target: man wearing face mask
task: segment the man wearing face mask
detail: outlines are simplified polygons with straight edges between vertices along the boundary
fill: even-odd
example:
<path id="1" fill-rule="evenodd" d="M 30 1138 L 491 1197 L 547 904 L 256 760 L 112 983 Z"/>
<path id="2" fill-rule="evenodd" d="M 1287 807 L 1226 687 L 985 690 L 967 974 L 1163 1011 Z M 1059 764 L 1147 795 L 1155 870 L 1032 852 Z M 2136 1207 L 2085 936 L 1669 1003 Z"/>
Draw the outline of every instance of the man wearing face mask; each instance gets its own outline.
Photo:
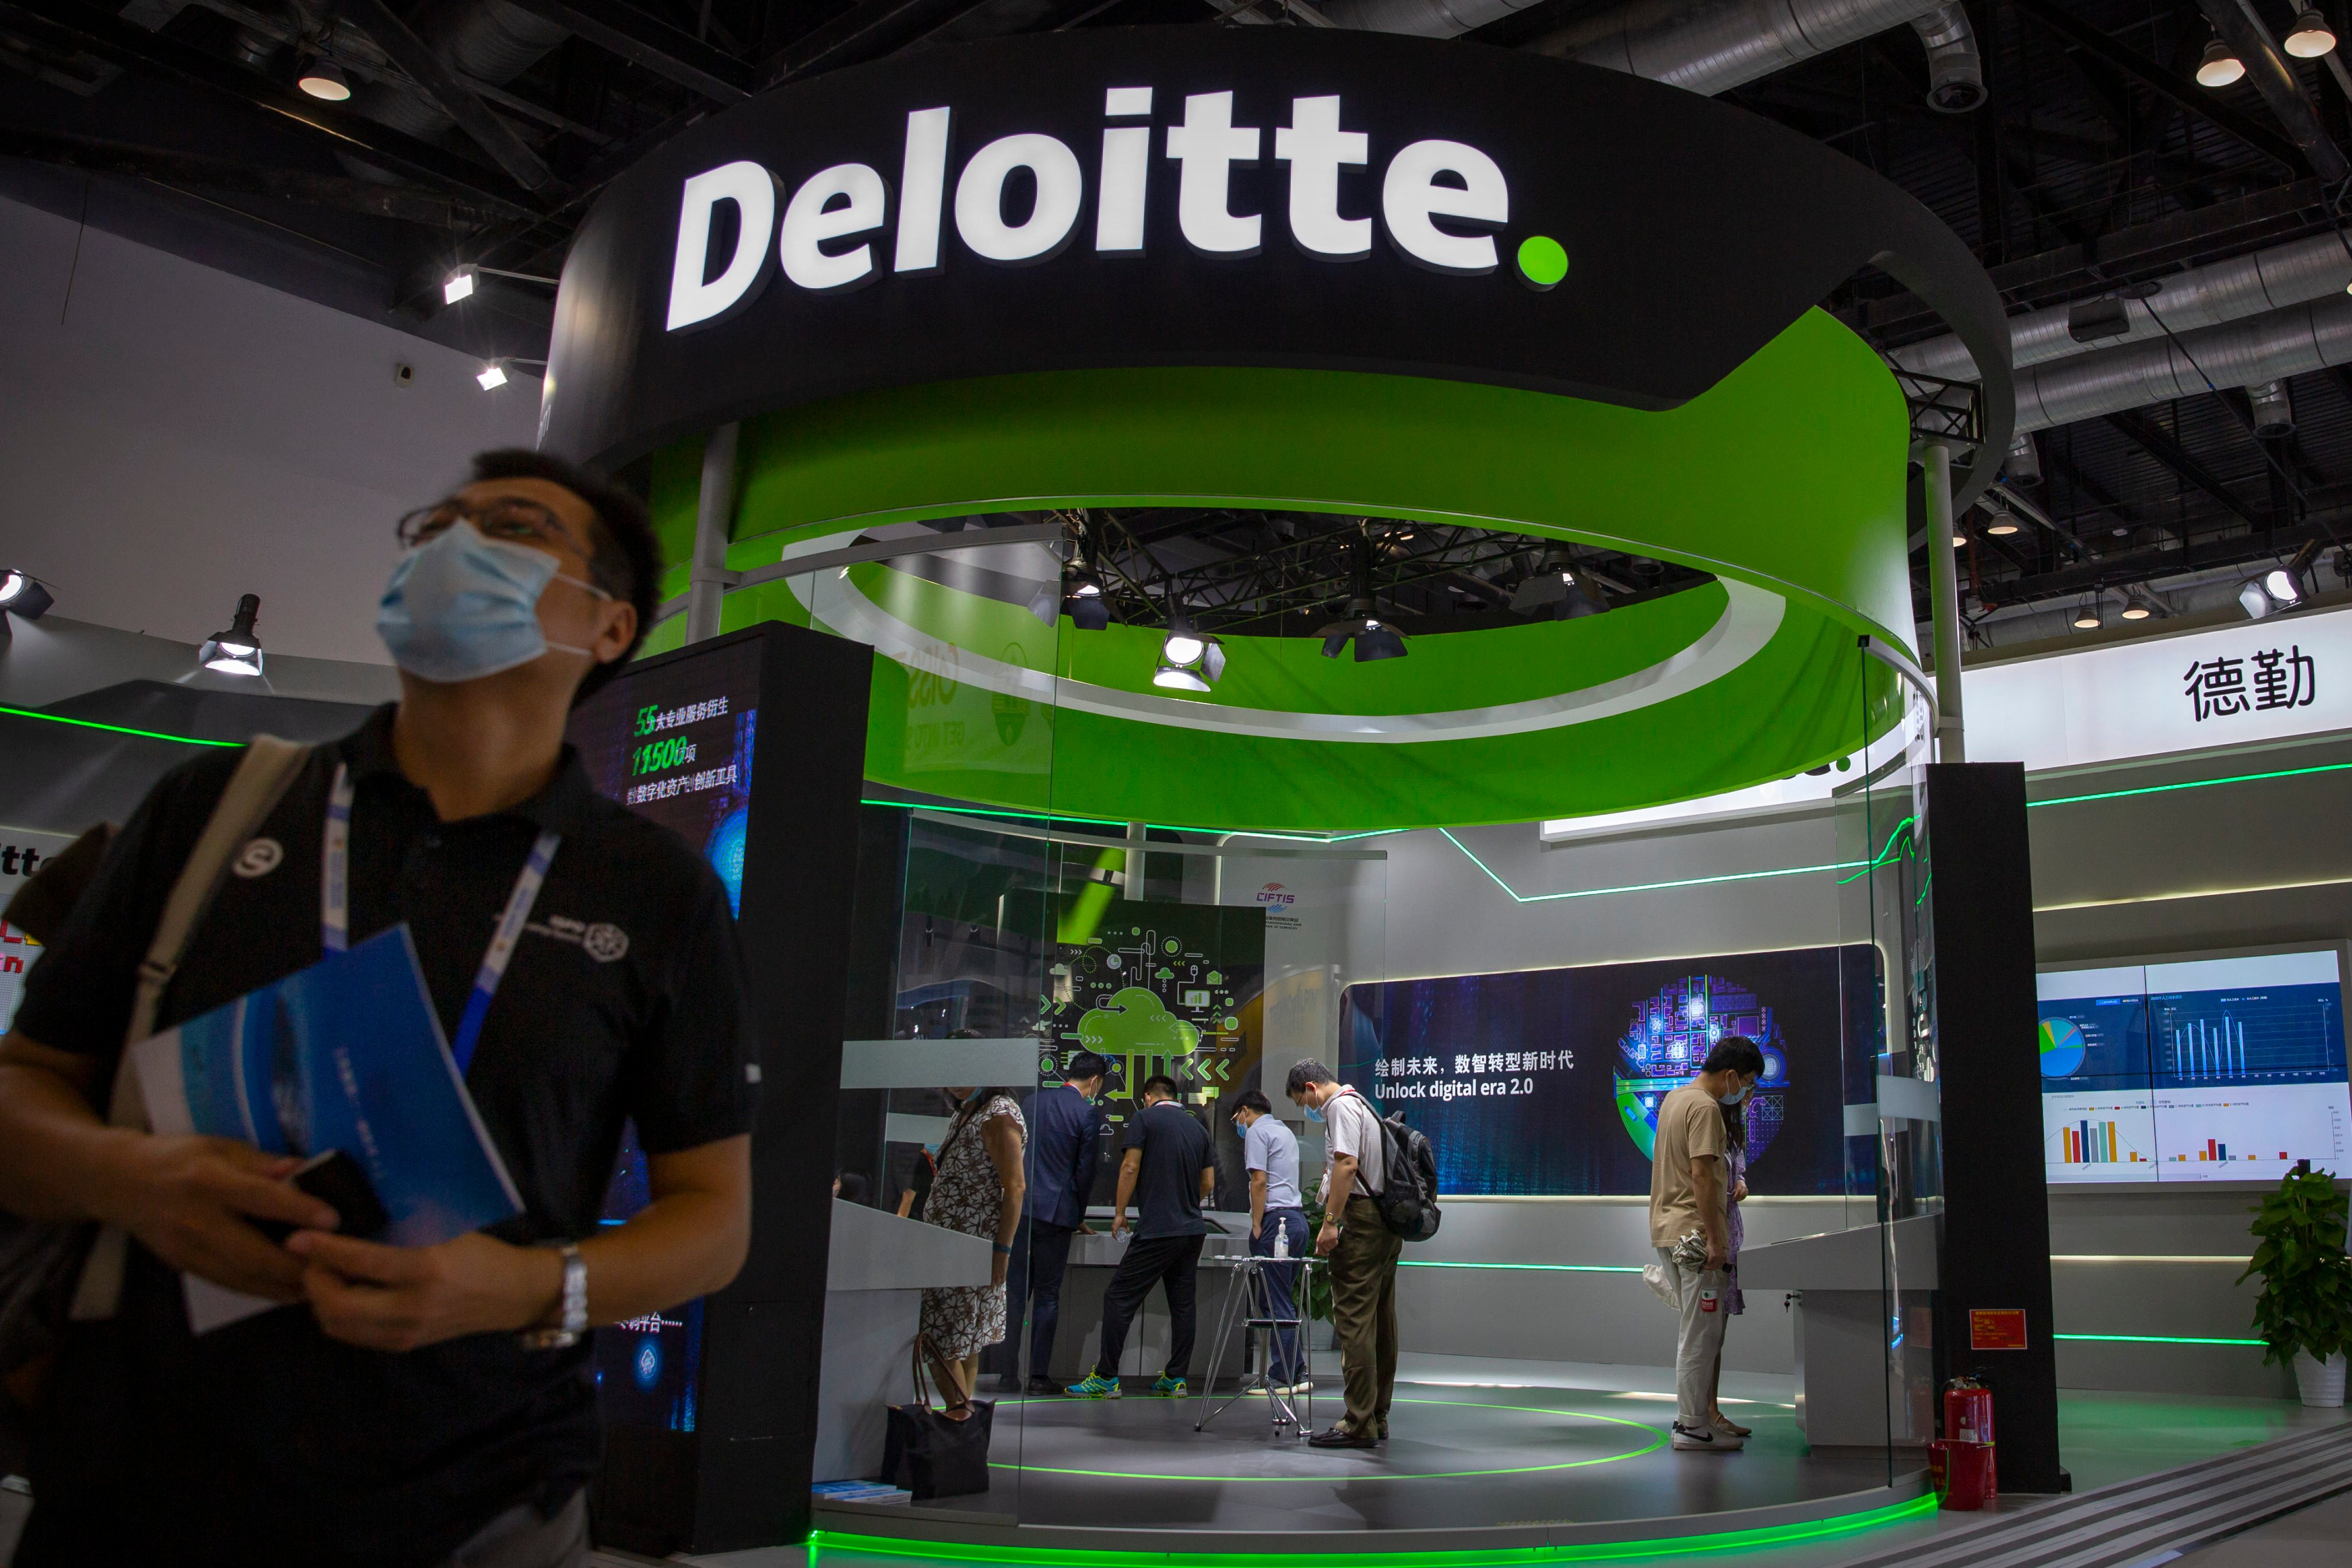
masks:
<path id="1" fill-rule="evenodd" d="M 72 1563 L 569 1567 L 587 1562 L 584 1496 L 600 1448 L 587 1328 L 671 1308 L 731 1280 L 748 1247 L 754 1053 L 728 896 L 706 863 L 672 833 L 599 796 L 563 737 L 568 712 L 635 651 L 656 601 L 659 552 L 642 507 L 625 492 L 555 458 L 513 450 L 478 458 L 471 483 L 407 518 L 377 625 L 400 670 L 402 695 L 346 739 L 314 750 L 266 819 L 197 923 L 156 1016 L 166 1028 L 405 921 L 431 997 L 479 1116 L 524 1202 L 520 1217 L 436 1247 L 401 1248 L 331 1234 L 335 1213 L 279 1180 L 293 1163 L 226 1140 L 152 1135 L 104 1122 L 137 976 L 165 899 L 240 759 L 210 750 L 162 781 L 124 828 L 63 932 L 31 973 L 14 1030 L 0 1044 L 0 1206 L 42 1221 L 102 1221 L 131 1237 L 120 1302 L 110 1321 L 68 1323 L 39 1400 L 32 1515 L 15 1560 L 21 1568 Z M 182 1271 L 285 1304 L 197 1338 L 183 1309 Z M 597 1223 L 625 1120 L 647 1152 L 652 1203 L 624 1226 Z M 518 941 L 493 947 L 492 932 L 518 904 L 528 912 Z M 297 1226 L 281 1245 L 250 1222 Z"/>
<path id="2" fill-rule="evenodd" d="M 1742 1101 L 1765 1068 L 1760 1048 L 1749 1038 L 1732 1035 L 1715 1043 L 1696 1076 L 1667 1095 L 1657 1108 L 1649 1226 L 1659 1263 L 1676 1284 L 1680 1318 L 1675 1364 L 1677 1408 L 1671 1446 L 1676 1451 L 1734 1452 L 1742 1447 L 1741 1436 L 1712 1422 L 1712 1372 L 1723 1341 L 1728 1247 L 1727 1142 L 1722 1107 Z"/>

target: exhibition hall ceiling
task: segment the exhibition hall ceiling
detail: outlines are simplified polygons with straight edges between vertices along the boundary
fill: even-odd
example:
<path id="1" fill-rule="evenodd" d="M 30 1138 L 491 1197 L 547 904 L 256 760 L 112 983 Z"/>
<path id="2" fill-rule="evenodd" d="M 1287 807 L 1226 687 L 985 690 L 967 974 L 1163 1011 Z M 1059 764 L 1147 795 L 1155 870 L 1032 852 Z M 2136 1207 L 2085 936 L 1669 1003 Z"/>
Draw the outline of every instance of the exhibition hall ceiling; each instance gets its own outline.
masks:
<path id="1" fill-rule="evenodd" d="M 1975 249 L 2018 319 L 2021 416 L 2034 445 L 2011 469 L 2011 521 L 1979 507 L 1962 521 L 1963 611 L 1991 641 L 2020 607 L 2075 607 L 2102 591 L 2111 618 L 2126 590 L 2320 548 L 2313 587 L 2335 586 L 2352 521 L 2352 373 L 2331 359 L 2352 360 L 2352 261 L 2333 205 L 2352 175 L 2352 78 L 2336 58 L 2267 58 L 2298 25 L 2283 0 L 2255 5 L 2261 30 L 2221 0 L 2016 0 L 1828 7 L 1796 0 L 1798 37 L 1845 39 L 1828 50 L 1685 26 L 1713 11 L 1612 0 L 1465 0 L 1444 6 L 1408 0 L 0 0 L 0 152 L 173 205 L 219 226 L 218 264 L 262 275 L 292 246 L 372 273 L 384 302 L 419 321 L 444 310 L 483 311 L 485 352 L 531 360 L 545 290 L 485 273 L 476 300 L 444 305 L 443 282 L 460 263 L 551 277 L 593 198 L 616 175 L 709 114 L 769 89 L 895 55 L 1015 34 L 1152 24 L 1354 28 L 1458 37 L 1457 48 L 1523 49 L 1657 74 L 1773 120 L 1885 175 L 1922 202 Z M 1874 347 L 1918 368 L 1954 369 L 1942 326 L 1891 278 L 1865 270 L 1821 302 Z M 1187 569 L 1240 577 L 1269 568 L 1281 518 L 1208 509 L 1181 538 Z M 1449 613 L 1472 615 L 1552 566 L 1538 557 L 1482 588 L 1456 580 Z M 2216 23 L 2253 68 L 2220 88 L 2196 81 Z M 326 103 L 297 86 L 303 74 L 348 85 L 349 100 Z M 1914 550 L 1918 609 L 1925 614 L 1925 556 Z M 1117 517 L 1104 520 L 1106 549 L 1123 552 Z M 537 392 L 525 364 L 506 395 Z"/>

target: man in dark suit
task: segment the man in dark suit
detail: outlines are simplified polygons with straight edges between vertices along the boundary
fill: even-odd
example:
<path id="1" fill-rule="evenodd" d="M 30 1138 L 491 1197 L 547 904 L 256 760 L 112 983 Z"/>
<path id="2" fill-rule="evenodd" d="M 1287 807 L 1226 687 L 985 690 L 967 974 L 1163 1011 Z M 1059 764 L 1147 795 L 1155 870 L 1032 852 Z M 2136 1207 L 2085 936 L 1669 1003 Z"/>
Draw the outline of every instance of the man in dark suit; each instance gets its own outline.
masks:
<path id="1" fill-rule="evenodd" d="M 1109 1069 L 1106 1059 L 1083 1049 L 1070 1055 L 1064 1085 L 1039 1090 L 1024 1108 L 1028 1129 L 1025 1211 L 1007 1271 L 1007 1338 L 993 1351 L 1002 1384 L 1008 1391 L 1019 1384 L 1019 1346 L 1024 1309 L 1032 1326 L 1027 1394 L 1054 1394 L 1060 1390 L 1048 1373 L 1058 1321 L 1059 1298 L 1073 1236 L 1082 1230 L 1095 1178 L 1104 1112 L 1097 1101 Z"/>

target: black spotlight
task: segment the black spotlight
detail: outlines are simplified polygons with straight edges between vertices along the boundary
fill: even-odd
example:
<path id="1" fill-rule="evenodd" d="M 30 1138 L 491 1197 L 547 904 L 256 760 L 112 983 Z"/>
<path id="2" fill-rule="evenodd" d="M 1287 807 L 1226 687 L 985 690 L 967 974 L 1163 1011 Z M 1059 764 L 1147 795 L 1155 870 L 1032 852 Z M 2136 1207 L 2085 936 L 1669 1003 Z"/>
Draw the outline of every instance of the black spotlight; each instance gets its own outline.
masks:
<path id="1" fill-rule="evenodd" d="M 1352 641 L 1358 663 L 1404 657 L 1410 652 L 1401 633 L 1377 617 L 1372 601 L 1368 596 L 1351 600 L 1345 616 L 1318 629 L 1317 635 L 1322 638 L 1322 657 L 1336 658 Z"/>
<path id="2" fill-rule="evenodd" d="M 260 601 L 257 595 L 247 594 L 239 598 L 229 628 L 215 634 L 198 647 L 197 663 L 201 668 L 240 677 L 261 677 L 266 658 L 255 628 Z"/>
<path id="3" fill-rule="evenodd" d="M 1378 618 L 1371 581 L 1372 553 L 1369 538 L 1362 538 L 1357 544 L 1357 584 L 1344 616 L 1319 628 L 1316 634 L 1322 639 L 1322 657 L 1335 658 L 1353 641 L 1358 663 L 1404 657 L 1410 652 L 1401 633 Z"/>
<path id="4" fill-rule="evenodd" d="M 1078 630 L 1099 631 L 1106 628 L 1110 619 L 1108 604 L 1098 578 L 1089 569 L 1078 567 L 1072 570 L 1065 600 L 1065 608 Z"/>
<path id="5" fill-rule="evenodd" d="M 27 621 L 37 620 L 54 605 L 54 598 L 46 586 L 27 574 L 16 570 L 0 570 L 0 610 Z"/>

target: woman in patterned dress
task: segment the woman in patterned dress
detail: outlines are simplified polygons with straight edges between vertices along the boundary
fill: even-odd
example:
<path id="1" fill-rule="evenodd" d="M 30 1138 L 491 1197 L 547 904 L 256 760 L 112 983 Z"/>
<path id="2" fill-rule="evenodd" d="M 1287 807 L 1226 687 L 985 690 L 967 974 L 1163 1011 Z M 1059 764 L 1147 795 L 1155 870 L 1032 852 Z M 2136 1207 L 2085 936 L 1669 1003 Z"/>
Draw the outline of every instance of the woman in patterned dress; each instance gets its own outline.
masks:
<path id="1" fill-rule="evenodd" d="M 1744 1313 L 1744 1300 L 1738 1278 L 1738 1258 L 1745 1240 L 1741 1205 L 1748 1194 L 1746 1180 L 1747 1163 L 1744 1107 L 1737 1105 L 1723 1106 L 1729 1181 L 1727 1195 L 1727 1285 L 1723 1305 L 1727 1316 Z M 1716 1397 L 1720 1380 L 1721 1351 L 1719 1346 L 1710 1386 L 1711 1425 L 1743 1438 L 1751 1435 L 1751 1429 L 1730 1421 L 1722 1412 Z"/>
<path id="2" fill-rule="evenodd" d="M 1024 1171 L 1024 1121 L 1010 1089 L 999 1088 L 950 1089 L 959 1107 L 943 1139 L 923 1217 L 929 1223 L 969 1235 L 991 1237 L 994 1245 L 991 1285 L 926 1288 L 922 1300 L 919 1331 L 929 1339 L 947 1414 L 961 1419 L 969 1415 L 969 1397 L 976 1384 L 981 1350 L 1005 1338 L 1007 1308 L 1005 1283 L 1012 1246 L 1020 1222 L 1025 1189 Z"/>

